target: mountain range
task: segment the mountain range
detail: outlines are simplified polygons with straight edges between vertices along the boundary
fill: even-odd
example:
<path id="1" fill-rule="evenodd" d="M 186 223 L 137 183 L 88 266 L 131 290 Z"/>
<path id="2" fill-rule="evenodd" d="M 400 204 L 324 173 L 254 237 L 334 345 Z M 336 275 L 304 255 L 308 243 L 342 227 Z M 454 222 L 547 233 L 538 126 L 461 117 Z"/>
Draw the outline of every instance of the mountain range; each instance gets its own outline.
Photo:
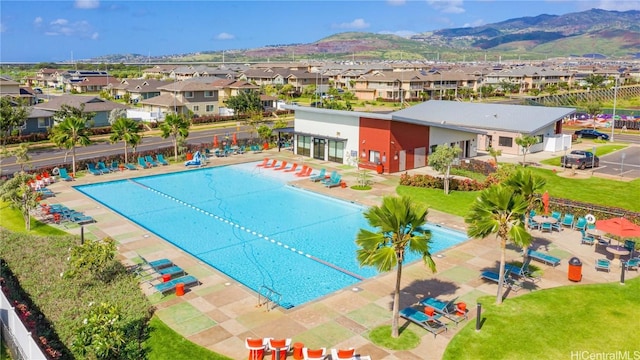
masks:
<path id="1" fill-rule="evenodd" d="M 225 55 L 228 62 L 254 61 L 293 61 L 303 59 L 362 60 L 423 60 L 446 61 L 469 61 L 521 59 L 545 59 L 553 57 L 589 57 L 627 59 L 640 59 L 640 11 L 632 10 L 623 12 L 592 9 L 587 11 L 558 15 L 543 15 L 515 18 L 496 23 L 473 27 L 444 29 L 417 34 L 407 38 L 397 36 L 360 32 L 339 33 L 309 44 L 267 45 L 260 48 L 236 50 L 228 50 L 215 52 L 205 51 L 197 53 L 174 55 L 149 59 L 145 56 L 136 54 L 122 55 L 112 55 L 95 59 L 92 61 L 111 62 L 131 62 L 138 58 L 147 61 L 214 62 L 221 61 Z"/>

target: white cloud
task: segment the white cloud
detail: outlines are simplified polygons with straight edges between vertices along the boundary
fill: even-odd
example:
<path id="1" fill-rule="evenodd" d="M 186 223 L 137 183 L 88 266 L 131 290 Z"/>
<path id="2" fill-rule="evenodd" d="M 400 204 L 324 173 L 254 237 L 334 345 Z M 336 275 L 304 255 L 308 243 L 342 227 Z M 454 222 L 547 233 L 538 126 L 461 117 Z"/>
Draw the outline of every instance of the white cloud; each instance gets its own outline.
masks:
<path id="1" fill-rule="evenodd" d="M 439 11 L 445 13 L 450 13 L 457 14 L 466 12 L 463 6 L 463 0 L 428 0 L 427 2 L 430 6 Z"/>
<path id="2" fill-rule="evenodd" d="M 394 35 L 406 38 L 410 38 L 412 36 L 417 34 L 417 32 L 408 30 L 398 30 L 396 31 L 380 31 L 379 34 L 385 34 Z"/>
<path id="3" fill-rule="evenodd" d="M 43 22 L 43 18 L 38 16 L 38 17 L 35 18 L 33 22 L 34 26 L 41 26 Z"/>
<path id="4" fill-rule="evenodd" d="M 55 26 L 63 26 L 68 24 L 68 20 L 60 18 L 55 20 L 54 19 L 51 23 L 50 21 L 50 25 Z"/>
<path id="5" fill-rule="evenodd" d="M 71 23 L 66 19 L 59 18 L 59 19 L 54 20 L 49 23 L 49 28 L 45 31 L 45 35 L 50 36 L 56 36 L 60 35 L 71 36 L 77 36 L 85 38 L 92 38 L 97 37 L 97 33 L 93 30 L 91 25 L 88 21 L 82 20 Z"/>
<path id="6" fill-rule="evenodd" d="M 361 18 L 358 18 L 348 23 L 334 24 L 333 26 L 334 28 L 349 29 L 362 29 L 367 28 L 371 25 L 369 23 L 365 22 L 365 20 Z"/>
<path id="7" fill-rule="evenodd" d="M 91 39 L 93 40 L 97 40 L 99 37 L 99 33 L 95 32 L 91 35 Z"/>
<path id="8" fill-rule="evenodd" d="M 220 40 L 230 40 L 235 39 L 235 36 L 231 34 L 224 32 L 223 32 L 219 34 L 215 37 L 215 39 Z"/>
<path id="9" fill-rule="evenodd" d="M 97 8 L 101 5 L 99 0 L 76 0 L 74 4 L 74 7 L 80 9 L 92 9 Z"/>
<path id="10" fill-rule="evenodd" d="M 401 6 L 405 4 L 406 2 L 406 0 L 387 0 L 387 3 L 392 6 Z"/>
<path id="11" fill-rule="evenodd" d="M 482 19 L 478 19 L 470 23 L 466 23 L 461 27 L 473 27 L 485 25 L 487 23 Z"/>

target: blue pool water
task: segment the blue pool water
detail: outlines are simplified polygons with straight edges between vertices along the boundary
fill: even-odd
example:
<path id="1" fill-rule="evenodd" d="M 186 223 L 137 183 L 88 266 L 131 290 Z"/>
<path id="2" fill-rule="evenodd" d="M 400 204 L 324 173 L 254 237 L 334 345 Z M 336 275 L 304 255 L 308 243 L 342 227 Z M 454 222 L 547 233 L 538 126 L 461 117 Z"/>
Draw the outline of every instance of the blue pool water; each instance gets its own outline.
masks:
<path id="1" fill-rule="evenodd" d="M 286 183 L 297 177 L 283 172 L 257 168 L 254 163 L 194 170 L 74 187 L 78 190 L 257 292 L 265 285 L 282 295 L 281 304 L 285 306 L 296 306 L 354 284 L 364 279 L 377 275 L 375 268 L 360 267 L 355 257 L 357 232 L 362 228 L 370 228 L 363 214 L 365 207 L 299 189 Z M 428 224 L 432 234 L 432 254 L 467 240 L 466 234 Z M 419 256 L 410 254 L 406 262 L 417 260 Z"/>

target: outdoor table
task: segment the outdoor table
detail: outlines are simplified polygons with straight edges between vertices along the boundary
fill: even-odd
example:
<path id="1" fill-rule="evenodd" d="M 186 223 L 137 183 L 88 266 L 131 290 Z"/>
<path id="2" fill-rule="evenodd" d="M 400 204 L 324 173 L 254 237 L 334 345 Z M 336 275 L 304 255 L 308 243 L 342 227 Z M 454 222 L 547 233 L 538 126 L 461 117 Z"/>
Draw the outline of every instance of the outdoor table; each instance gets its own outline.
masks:
<path id="1" fill-rule="evenodd" d="M 591 235 L 597 238 L 601 238 L 603 235 L 607 234 L 606 232 L 596 228 L 591 228 L 593 229 L 588 229 L 587 228 L 586 233 Z"/>
<path id="2" fill-rule="evenodd" d="M 537 215 L 533 217 L 533 219 L 536 223 L 541 224 L 546 223 L 551 224 L 555 224 L 559 221 L 557 219 L 553 217 L 540 215 Z"/>
<path id="3" fill-rule="evenodd" d="M 617 265 L 621 265 L 621 263 L 620 256 L 629 255 L 630 252 L 625 247 L 621 246 L 607 246 L 606 248 L 607 252 L 608 252 L 614 255 L 613 263 Z"/>

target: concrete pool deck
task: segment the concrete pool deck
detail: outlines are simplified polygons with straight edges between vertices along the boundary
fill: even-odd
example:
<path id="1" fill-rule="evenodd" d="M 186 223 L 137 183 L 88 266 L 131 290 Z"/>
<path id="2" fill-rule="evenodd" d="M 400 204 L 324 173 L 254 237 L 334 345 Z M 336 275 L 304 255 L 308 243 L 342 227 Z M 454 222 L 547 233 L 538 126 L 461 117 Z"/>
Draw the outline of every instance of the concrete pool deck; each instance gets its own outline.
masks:
<path id="1" fill-rule="evenodd" d="M 71 182 L 58 182 L 48 186 L 57 194 L 47 202 L 60 203 L 94 217 L 98 222 L 84 226 L 85 238 L 98 239 L 108 236 L 118 241 L 121 261 L 130 264 L 139 260 L 138 254 L 149 260 L 167 258 L 200 280 L 203 284 L 191 288 L 181 297 L 170 295 L 163 297 L 153 291 L 153 287 L 144 283 L 140 285 L 156 309 L 156 314 L 173 329 L 195 343 L 234 359 L 246 358 L 245 337 L 289 338 L 312 348 L 355 348 L 357 353 L 376 359 L 440 359 L 450 339 L 468 322 L 475 322 L 475 305 L 478 298 L 487 295 L 496 297 L 497 285 L 480 279 L 480 271 L 497 269 L 500 253 L 498 241 L 493 238 L 471 240 L 434 255 L 438 273 L 432 274 L 420 262 L 404 266 L 399 307 L 410 306 L 425 297 L 455 298 L 470 305 L 469 319 L 458 326 L 450 324 L 449 331 L 436 337 L 415 325 L 408 326 L 423 338 L 418 347 L 409 351 L 393 351 L 376 346 L 367 340 L 367 332 L 380 325 L 390 324 L 395 271 L 366 280 L 354 287 L 340 290 L 322 298 L 288 310 L 258 306 L 258 295 L 254 292 L 144 229 L 69 187 L 76 185 L 185 170 L 182 163 L 145 170 L 127 171 L 99 176 L 88 175 Z M 582 260 L 582 284 L 619 281 L 620 269 L 614 266 L 609 273 L 595 270 L 596 259 L 611 256 L 602 249 L 580 244 L 580 232 L 572 230 L 550 233 L 531 231 L 535 238 L 534 246 L 563 260 L 556 268 L 537 262 L 533 263 L 544 272 L 542 280 L 506 296 L 511 297 L 542 289 L 573 284 L 567 277 L 567 262 L 574 255 Z M 327 195 L 368 205 L 378 205 L 382 196 L 394 193 L 400 176 L 371 174 L 372 190 L 358 191 L 347 188 L 328 188 L 304 179 L 296 182 L 296 186 Z M 212 158 L 208 167 L 273 158 L 286 159 L 291 163 L 303 160 L 288 151 L 271 150 L 256 154 L 235 155 L 227 158 Z M 358 171 L 352 167 L 305 158 L 303 163 L 317 169 L 338 170 L 349 186 L 357 183 Z M 427 221 L 465 232 L 465 224 L 461 217 L 430 210 Z M 522 260 L 521 250 L 508 245 L 507 261 Z M 67 232 L 80 234 L 80 226 L 69 226 Z M 532 161 L 543 154 L 528 154 L 527 160 Z M 639 276 L 637 270 L 626 273 L 627 278 Z M 429 168 L 414 171 L 429 172 Z"/>

